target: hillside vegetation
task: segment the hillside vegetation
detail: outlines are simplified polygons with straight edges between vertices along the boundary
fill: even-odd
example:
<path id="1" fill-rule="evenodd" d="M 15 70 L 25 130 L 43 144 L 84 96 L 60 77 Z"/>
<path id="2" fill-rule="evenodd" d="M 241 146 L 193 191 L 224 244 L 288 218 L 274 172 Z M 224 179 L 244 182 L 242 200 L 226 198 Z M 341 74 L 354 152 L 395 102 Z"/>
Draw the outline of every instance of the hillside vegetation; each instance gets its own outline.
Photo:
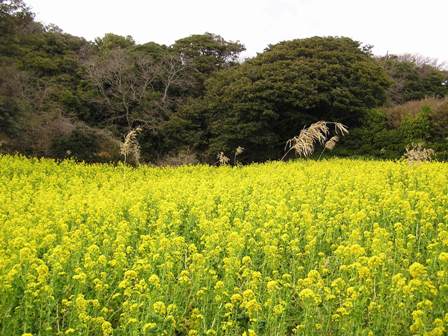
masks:
<path id="1" fill-rule="evenodd" d="M 448 72 L 434 60 L 414 55 L 373 56 L 371 46 L 347 37 L 314 37 L 285 41 L 271 45 L 251 59 L 240 59 L 244 46 L 240 41 L 229 41 L 217 34 L 201 33 L 182 38 L 167 46 L 152 42 L 137 44 L 131 36 L 121 36 L 111 33 L 91 41 L 64 33 L 61 28 L 36 22 L 33 14 L 22 0 L 0 0 L 0 151 L 4 153 L 20 153 L 30 156 L 77 159 L 92 162 L 114 162 L 122 159 L 120 145 L 130 131 L 140 128 L 141 161 L 159 164 L 171 164 L 199 162 L 214 163 L 219 152 L 229 155 L 239 146 L 246 149 L 239 158 L 241 163 L 259 162 L 281 158 L 286 141 L 304 127 L 321 120 L 345 123 L 353 133 L 334 155 L 399 158 L 410 143 L 419 142 L 434 149 L 439 159 L 447 159 L 448 138 L 447 107 L 434 109 L 426 98 L 443 101 L 448 92 Z M 406 103 L 412 101 L 418 103 L 423 100 L 422 113 L 408 112 Z M 389 121 L 388 108 L 401 105 L 400 119 Z"/>

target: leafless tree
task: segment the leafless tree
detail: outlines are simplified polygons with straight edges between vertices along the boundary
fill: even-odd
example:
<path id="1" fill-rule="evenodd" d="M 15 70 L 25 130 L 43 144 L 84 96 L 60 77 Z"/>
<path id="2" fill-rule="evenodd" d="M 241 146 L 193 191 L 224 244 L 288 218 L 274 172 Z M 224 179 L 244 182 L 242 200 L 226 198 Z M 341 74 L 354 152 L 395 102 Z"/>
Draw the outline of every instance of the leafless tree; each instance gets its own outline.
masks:
<path id="1" fill-rule="evenodd" d="M 402 61 L 409 62 L 413 63 L 420 67 L 422 67 L 429 66 L 439 70 L 443 70 L 445 68 L 446 64 L 443 62 L 439 62 L 439 60 L 438 59 L 425 56 L 418 54 L 405 53 L 407 54 L 398 55 L 398 59 Z"/>
<path id="2" fill-rule="evenodd" d="M 170 89 L 174 86 L 188 85 L 188 81 L 184 77 L 188 65 L 179 56 L 167 54 L 160 60 L 156 60 L 150 56 L 142 54 L 130 54 L 126 49 L 116 48 L 106 54 L 89 59 L 86 65 L 90 79 L 98 90 L 104 103 L 112 113 L 107 122 L 112 123 L 122 120 L 126 122 L 128 131 L 135 127 L 136 123 L 150 129 L 154 129 L 159 123 L 167 118 L 169 111 Z"/>

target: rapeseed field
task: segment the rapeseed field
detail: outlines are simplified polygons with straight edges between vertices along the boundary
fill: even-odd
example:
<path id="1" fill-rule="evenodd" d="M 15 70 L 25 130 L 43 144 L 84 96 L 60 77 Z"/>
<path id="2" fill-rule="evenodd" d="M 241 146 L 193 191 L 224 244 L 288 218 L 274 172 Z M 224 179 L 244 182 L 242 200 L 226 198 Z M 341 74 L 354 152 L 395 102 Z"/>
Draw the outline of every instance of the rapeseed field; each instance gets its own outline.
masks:
<path id="1" fill-rule="evenodd" d="M 90 165 L 0 155 L 0 335 L 7 335 L 292 335 L 448 335 L 448 163 L 415 164 L 338 159 L 323 161 L 276 162 L 240 167 L 131 168 L 121 165 Z"/>

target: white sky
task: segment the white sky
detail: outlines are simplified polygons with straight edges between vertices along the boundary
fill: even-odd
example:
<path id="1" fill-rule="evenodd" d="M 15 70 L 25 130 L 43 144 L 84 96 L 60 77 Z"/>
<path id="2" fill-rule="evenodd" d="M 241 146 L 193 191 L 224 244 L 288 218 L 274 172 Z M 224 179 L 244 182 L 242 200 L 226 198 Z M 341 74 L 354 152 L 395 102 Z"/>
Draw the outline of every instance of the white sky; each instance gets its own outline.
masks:
<path id="1" fill-rule="evenodd" d="M 229 40 L 240 40 L 248 49 L 244 56 L 253 56 L 262 51 L 268 44 L 290 39 L 314 36 L 347 36 L 364 43 L 374 45 L 374 54 L 397 53 L 415 53 L 435 58 L 448 63 L 448 0 L 219 0 L 120 0 L 25 0 L 37 15 L 39 21 L 56 24 L 66 32 L 91 40 L 108 32 L 123 35 L 131 35 L 139 43 L 152 41 L 169 45 L 177 39 L 193 34 L 208 32 L 218 34 Z"/>

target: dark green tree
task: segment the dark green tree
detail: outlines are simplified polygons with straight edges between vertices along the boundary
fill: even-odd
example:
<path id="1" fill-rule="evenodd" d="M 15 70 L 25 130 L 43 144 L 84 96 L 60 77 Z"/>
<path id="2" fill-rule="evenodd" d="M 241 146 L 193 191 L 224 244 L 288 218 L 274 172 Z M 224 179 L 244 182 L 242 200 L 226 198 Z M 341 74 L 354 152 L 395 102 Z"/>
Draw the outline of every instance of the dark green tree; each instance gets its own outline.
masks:
<path id="1" fill-rule="evenodd" d="M 21 38 L 26 30 L 33 24 L 33 15 L 23 1 L 19 0 L 0 0 L 0 136 L 17 136 L 21 126 L 20 124 L 28 104 L 25 93 L 25 87 L 28 77 L 20 68 L 20 58 L 23 54 L 23 47 L 21 44 Z"/>
<path id="2" fill-rule="evenodd" d="M 125 49 L 131 47 L 135 45 L 135 42 L 131 36 L 124 36 L 118 35 L 111 33 L 107 33 L 101 38 L 96 38 L 95 41 L 96 46 L 98 47 L 100 51 L 105 52 L 116 48 L 120 48 Z"/>
<path id="3" fill-rule="evenodd" d="M 36 29 L 39 29 L 39 25 L 34 22 L 34 16 L 26 4 L 21 0 L 0 0 L 0 59 L 4 59 L 5 57 L 17 55 L 21 51 L 20 40 L 21 35 L 31 32 Z"/>
<path id="4" fill-rule="evenodd" d="M 386 98 L 386 89 L 389 83 L 383 70 L 372 57 L 369 47 L 362 48 L 359 43 L 348 38 L 323 37 L 316 37 L 283 42 L 269 47 L 256 57 L 238 66 L 215 73 L 206 83 L 206 94 L 196 106 L 205 109 L 206 129 L 202 131 L 209 135 L 208 156 L 211 160 L 219 151 L 228 152 L 241 145 L 247 149 L 241 158 L 247 161 L 274 159 L 280 157 L 286 140 L 290 138 L 305 125 L 321 119 L 344 122 L 350 126 L 356 125 L 367 109 L 383 104 Z M 189 115 L 198 115 L 190 111 Z"/>
<path id="5" fill-rule="evenodd" d="M 171 47 L 172 51 L 180 56 L 184 62 L 188 64 L 188 68 L 190 75 L 194 82 L 189 94 L 193 96 L 199 96 L 203 94 L 204 90 L 204 82 L 212 73 L 238 64 L 238 60 L 240 53 L 246 49 L 239 41 L 228 41 L 218 35 L 209 33 L 198 34 L 177 40 Z"/>

